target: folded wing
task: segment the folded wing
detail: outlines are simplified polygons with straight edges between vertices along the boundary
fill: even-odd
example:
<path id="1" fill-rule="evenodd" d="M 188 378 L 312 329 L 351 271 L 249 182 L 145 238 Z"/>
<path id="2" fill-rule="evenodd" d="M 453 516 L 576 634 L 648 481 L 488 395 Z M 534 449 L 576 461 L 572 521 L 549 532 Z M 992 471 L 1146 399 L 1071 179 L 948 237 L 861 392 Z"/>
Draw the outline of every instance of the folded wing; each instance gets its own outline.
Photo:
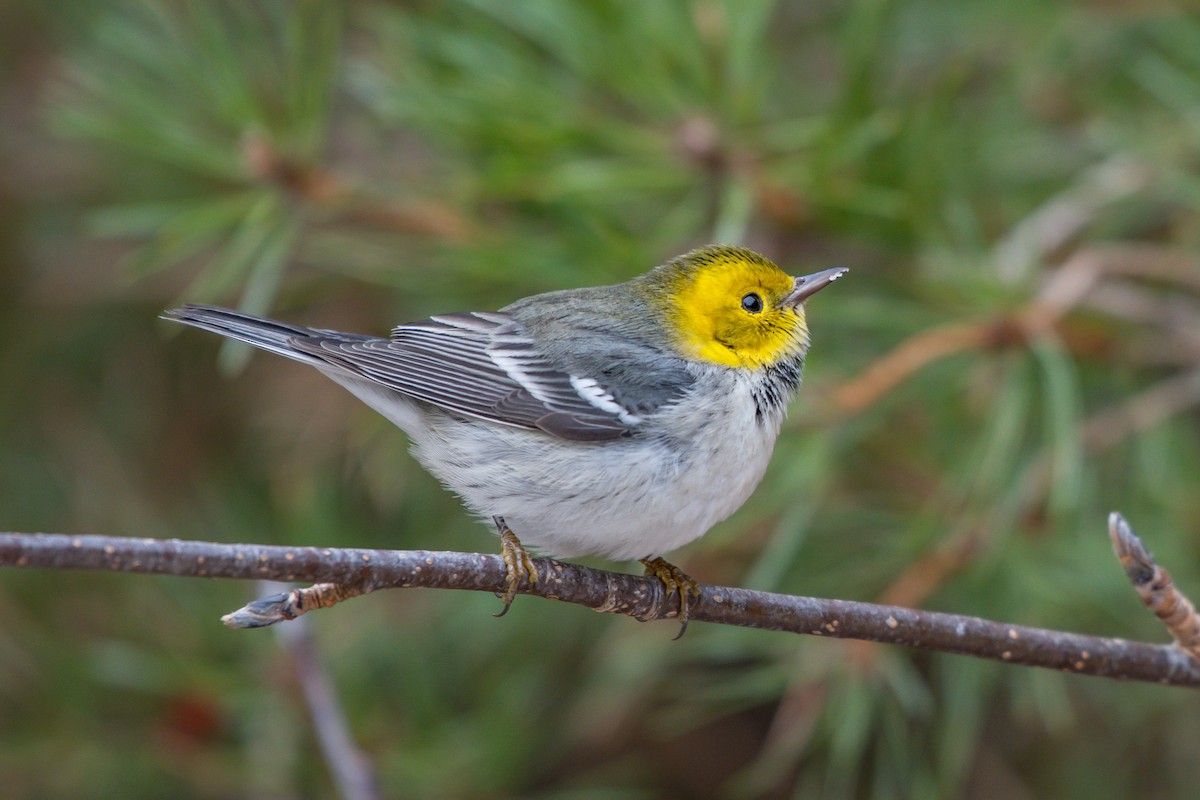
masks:
<path id="1" fill-rule="evenodd" d="M 297 326 L 217 307 L 187 306 L 167 313 L 169 319 L 224 335 L 318 367 L 337 369 L 450 412 L 510 426 L 537 429 L 572 441 L 605 441 L 631 436 L 641 421 L 638 415 L 624 408 L 600 383 L 587 376 L 574 376 L 558 368 L 537 352 L 519 322 L 502 312 L 480 312 L 444 315 L 397 327 L 388 339 Z"/>

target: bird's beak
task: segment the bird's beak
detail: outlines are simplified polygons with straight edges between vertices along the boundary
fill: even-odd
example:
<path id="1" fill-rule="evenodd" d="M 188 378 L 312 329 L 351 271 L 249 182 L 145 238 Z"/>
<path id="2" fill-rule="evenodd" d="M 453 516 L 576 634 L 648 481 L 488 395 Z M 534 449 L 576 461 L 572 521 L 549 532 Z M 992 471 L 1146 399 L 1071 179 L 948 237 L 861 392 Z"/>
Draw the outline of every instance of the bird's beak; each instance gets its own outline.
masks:
<path id="1" fill-rule="evenodd" d="M 783 306 L 795 306 L 801 304 L 809 297 L 838 279 L 847 272 L 848 268 L 841 267 L 827 270 L 805 276 L 794 278 L 794 288 L 783 302 Z"/>

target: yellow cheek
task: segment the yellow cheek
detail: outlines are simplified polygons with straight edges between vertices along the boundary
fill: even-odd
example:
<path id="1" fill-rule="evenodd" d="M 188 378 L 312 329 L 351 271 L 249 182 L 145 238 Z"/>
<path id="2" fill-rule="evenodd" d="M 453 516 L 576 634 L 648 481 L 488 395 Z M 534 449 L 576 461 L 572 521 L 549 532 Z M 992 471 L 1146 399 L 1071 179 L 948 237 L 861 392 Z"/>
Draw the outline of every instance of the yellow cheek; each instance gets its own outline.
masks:
<path id="1" fill-rule="evenodd" d="M 703 307 L 692 304 L 680 311 L 677 330 L 682 334 L 682 347 L 691 357 L 725 366 L 755 369 L 775 363 L 799 350 L 807 338 L 807 330 L 802 309 L 770 312 L 770 318 L 754 318 L 739 309 L 730 311 L 705 311 Z"/>
<path id="2" fill-rule="evenodd" d="M 792 289 L 792 279 L 772 265 L 739 262 L 726 265 L 725 269 L 706 269 L 690 274 L 673 287 L 674 305 L 672 322 L 679 346 L 689 357 L 729 367 L 760 368 L 791 356 L 803 347 L 807 337 L 803 308 L 778 309 L 772 304 Z M 739 306 L 746 291 L 758 291 L 768 308 L 758 315 L 749 314 Z"/>
<path id="3" fill-rule="evenodd" d="M 731 367 L 741 367 L 743 363 L 736 352 L 708 337 L 708 340 L 696 339 L 691 342 L 689 348 L 691 357 L 696 359 Z"/>
<path id="4" fill-rule="evenodd" d="M 721 337 L 728 347 L 738 358 L 742 366 L 750 368 L 760 368 L 794 355 L 808 335 L 802 309 L 774 312 L 769 319 L 752 318 L 753 325 L 746 325 L 744 320 L 740 326 Z"/>

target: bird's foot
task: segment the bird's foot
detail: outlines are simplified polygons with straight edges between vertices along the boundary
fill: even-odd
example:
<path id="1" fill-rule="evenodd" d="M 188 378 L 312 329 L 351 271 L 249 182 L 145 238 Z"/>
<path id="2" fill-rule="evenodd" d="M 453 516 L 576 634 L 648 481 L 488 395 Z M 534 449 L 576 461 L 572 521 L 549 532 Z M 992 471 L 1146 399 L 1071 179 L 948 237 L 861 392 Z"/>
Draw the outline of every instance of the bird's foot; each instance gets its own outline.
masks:
<path id="1" fill-rule="evenodd" d="M 507 613 L 513 601 L 522 578 L 531 586 L 537 583 L 538 573 L 531 556 L 501 516 L 493 516 L 494 521 L 501 539 L 503 559 L 507 569 L 507 587 L 501 596 L 504 608 L 494 616 L 501 617 Z"/>
<path id="2" fill-rule="evenodd" d="M 660 557 L 640 560 L 645 568 L 645 575 L 656 577 L 663 583 L 665 590 L 665 600 L 669 601 L 672 594 L 677 594 L 679 599 L 679 612 L 680 630 L 673 639 L 677 640 L 683 636 L 687 629 L 690 613 L 690 597 L 700 598 L 701 594 L 700 584 L 677 567 Z"/>

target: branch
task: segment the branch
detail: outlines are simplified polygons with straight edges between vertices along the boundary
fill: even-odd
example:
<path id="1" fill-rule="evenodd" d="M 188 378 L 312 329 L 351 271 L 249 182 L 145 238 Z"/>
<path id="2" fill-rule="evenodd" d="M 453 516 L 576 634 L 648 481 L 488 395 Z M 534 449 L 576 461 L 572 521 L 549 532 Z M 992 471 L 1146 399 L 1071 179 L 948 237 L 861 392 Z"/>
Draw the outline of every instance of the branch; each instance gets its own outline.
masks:
<path id="1" fill-rule="evenodd" d="M 720 586 L 703 586 L 701 597 L 691 602 L 691 620 L 836 638 L 864 640 L 1110 678 L 1200 687 L 1200 663 L 1177 645 L 1158 645 L 1005 624 L 973 617 L 852 601 L 791 596 Z M 103 570 L 187 576 L 336 583 L 344 597 L 392 587 L 448 588 L 500 593 L 505 587 L 506 569 L 501 556 L 447 552 L 313 548 L 52 534 L 0 533 L 0 567 Z M 656 579 L 604 571 L 549 559 L 535 559 L 541 579 L 533 586 L 521 584 L 519 592 L 582 605 L 597 611 L 621 614 L 645 620 L 674 617 L 678 603 L 664 598 L 662 584 Z M 310 589 L 258 600 L 250 605 L 285 618 L 288 603 Z"/>
<path id="2" fill-rule="evenodd" d="M 1115 552 L 1127 575 L 1146 607 L 1162 621 L 1172 636 L 1177 646 L 1189 654 L 1194 661 L 1200 661 L 1200 618 L 1193 603 L 1175 587 L 1172 579 L 1165 569 L 1160 567 L 1120 514 L 1113 512 L 1109 519 L 1109 531 Z"/>
<path id="3" fill-rule="evenodd" d="M 949 323 L 921 331 L 909 337 L 848 380 L 825 391 L 818 413 L 828 416 L 846 416 L 862 412 L 929 365 L 962 352 L 1012 348 L 1055 331 L 1070 343 L 1071 331 L 1063 326 L 1067 316 L 1082 305 L 1091 305 L 1109 314 L 1158 327 L 1152 353 L 1160 357 L 1164 349 L 1182 352 L 1183 363 L 1192 364 L 1185 358 L 1196 342 L 1190 323 L 1194 318 L 1187 308 L 1177 315 L 1164 315 L 1164 304 L 1149 300 L 1141 304 L 1130 302 L 1128 289 L 1110 297 L 1120 287 L 1105 279 L 1122 276 L 1170 282 L 1200 292 L 1200 279 L 1195 278 L 1196 261 L 1166 248 L 1142 246 L 1136 247 L 1093 246 L 1075 252 L 1045 280 L 1033 301 L 993 319 Z M 1163 348 L 1161 339 L 1164 334 L 1180 340 L 1176 348 Z"/>

